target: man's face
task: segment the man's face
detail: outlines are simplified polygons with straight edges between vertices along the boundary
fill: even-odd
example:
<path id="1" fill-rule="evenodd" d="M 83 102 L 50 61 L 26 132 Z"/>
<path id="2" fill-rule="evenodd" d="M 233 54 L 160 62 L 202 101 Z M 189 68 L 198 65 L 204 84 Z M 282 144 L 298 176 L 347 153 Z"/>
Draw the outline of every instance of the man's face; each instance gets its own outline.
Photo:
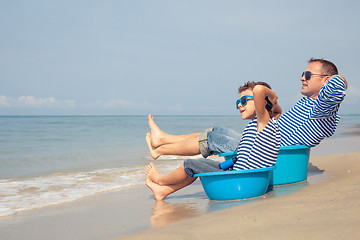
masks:
<path id="1" fill-rule="evenodd" d="M 329 78 L 329 76 L 313 75 L 312 75 L 310 79 L 306 81 L 305 76 L 301 76 L 300 80 L 302 83 L 302 87 L 301 94 L 302 94 L 310 98 L 316 99 L 322 86 L 325 85 Z M 307 67 L 305 71 L 309 71 L 313 74 L 325 74 L 322 69 L 322 64 L 319 62 L 311 62 Z"/>

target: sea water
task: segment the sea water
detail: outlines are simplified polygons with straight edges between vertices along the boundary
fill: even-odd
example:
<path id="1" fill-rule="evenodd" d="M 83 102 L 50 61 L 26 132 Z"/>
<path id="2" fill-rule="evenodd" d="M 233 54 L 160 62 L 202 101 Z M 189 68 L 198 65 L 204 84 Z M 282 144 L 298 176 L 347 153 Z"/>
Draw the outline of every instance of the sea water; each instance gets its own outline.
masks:
<path id="1" fill-rule="evenodd" d="M 14 214 L 19 211 L 28 210 L 77 200 L 100 193 L 134 187 L 145 182 L 144 170 L 152 160 L 145 139 L 146 134 L 149 130 L 147 116 L 0 116 L 0 217 Z M 241 120 L 240 116 L 155 116 L 156 123 L 166 132 L 174 134 L 183 134 L 201 131 L 212 126 L 224 126 L 242 132 L 248 121 Z M 166 173 L 178 167 L 187 156 L 162 156 L 156 162 L 162 172 Z M 359 127 L 359 116 L 348 116 L 342 117 L 336 133 L 334 137 L 347 136 L 340 133 L 354 130 L 353 128 Z M 202 156 L 198 155 L 190 158 L 198 158 Z"/>
<path id="2" fill-rule="evenodd" d="M 144 169 L 152 160 L 145 139 L 146 134 L 149 130 L 147 116 L 0 116 L 0 216 L 10 215 L 20 211 L 73 201 L 86 197 L 104 192 L 124 189 L 145 183 Z M 232 128 L 241 132 L 247 123 L 238 116 L 155 116 L 155 120 L 164 131 L 175 134 L 182 134 L 201 131 L 212 126 L 223 126 Z M 179 166 L 186 157 L 164 156 L 157 161 L 162 171 L 167 172 Z M 201 156 L 192 156 L 196 158 Z"/>

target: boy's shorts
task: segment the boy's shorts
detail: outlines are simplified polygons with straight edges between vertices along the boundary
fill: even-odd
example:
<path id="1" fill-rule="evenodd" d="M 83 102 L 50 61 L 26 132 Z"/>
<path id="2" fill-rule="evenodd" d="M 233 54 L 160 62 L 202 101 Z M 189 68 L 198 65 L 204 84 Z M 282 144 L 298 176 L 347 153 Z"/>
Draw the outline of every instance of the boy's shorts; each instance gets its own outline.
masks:
<path id="1" fill-rule="evenodd" d="M 219 164 L 220 162 L 209 159 L 206 159 L 202 158 L 200 159 L 188 159 L 184 161 L 184 168 L 185 172 L 189 177 L 193 177 L 193 175 L 197 173 L 216 172 L 225 171 L 219 168 Z"/>

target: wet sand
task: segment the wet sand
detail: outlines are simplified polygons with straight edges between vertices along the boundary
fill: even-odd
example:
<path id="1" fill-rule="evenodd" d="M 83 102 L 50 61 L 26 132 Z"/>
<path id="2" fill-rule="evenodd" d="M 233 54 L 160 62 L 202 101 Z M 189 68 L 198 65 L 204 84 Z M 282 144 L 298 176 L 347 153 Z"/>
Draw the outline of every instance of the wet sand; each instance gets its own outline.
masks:
<path id="1" fill-rule="evenodd" d="M 122 237 L 115 239 L 314 239 L 360 239 L 360 187 L 360 153 L 345 154 L 311 157 L 311 163 L 321 169 L 328 175 L 324 180 L 298 189 L 291 194 L 267 198 L 260 201 L 256 201 L 217 212 L 213 212 L 197 217 L 160 227 L 154 227 L 148 230 L 135 234 Z"/>
<path id="2" fill-rule="evenodd" d="M 302 239 L 306 238 L 319 239 L 356 239 L 360 237 L 360 207 L 359 203 L 360 192 L 359 188 L 360 180 L 360 152 L 360 137 L 326 139 L 317 147 L 311 150 L 310 167 L 307 181 L 301 183 L 275 188 L 264 196 L 250 200 L 234 201 L 210 201 L 205 194 L 199 181 L 161 201 L 155 201 L 150 190 L 144 185 L 131 188 L 124 190 L 101 194 L 96 196 L 65 204 L 28 211 L 21 212 L 13 216 L 0 218 L 0 239 L 113 239 L 222 239 L 226 238 L 247 239 Z"/>

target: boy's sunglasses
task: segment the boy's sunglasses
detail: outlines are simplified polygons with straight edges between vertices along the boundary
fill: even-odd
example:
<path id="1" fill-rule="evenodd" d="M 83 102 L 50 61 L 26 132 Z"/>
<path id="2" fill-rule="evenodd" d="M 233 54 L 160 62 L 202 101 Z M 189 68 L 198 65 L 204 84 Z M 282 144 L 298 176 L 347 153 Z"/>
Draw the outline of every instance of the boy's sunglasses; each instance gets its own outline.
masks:
<path id="1" fill-rule="evenodd" d="M 308 80 L 306 81 L 310 80 L 311 77 L 316 75 L 323 76 L 328 76 L 330 75 L 318 74 L 314 74 L 309 71 L 306 71 L 302 73 L 301 77 L 305 76 L 305 80 Z"/>
<path id="2" fill-rule="evenodd" d="M 239 106 L 237 105 L 242 104 L 240 105 L 245 106 L 247 104 L 248 98 L 253 99 L 253 96 L 247 95 L 242 96 L 240 99 L 239 98 L 236 102 L 236 109 L 239 109 Z"/>
<path id="3" fill-rule="evenodd" d="M 243 106 L 245 106 L 247 104 L 248 98 L 253 99 L 254 97 L 249 95 L 245 95 L 243 96 L 239 99 L 236 102 L 236 109 L 239 109 L 238 105 L 241 104 Z M 266 96 L 267 105 L 271 107 L 271 104 L 267 97 Z"/>

